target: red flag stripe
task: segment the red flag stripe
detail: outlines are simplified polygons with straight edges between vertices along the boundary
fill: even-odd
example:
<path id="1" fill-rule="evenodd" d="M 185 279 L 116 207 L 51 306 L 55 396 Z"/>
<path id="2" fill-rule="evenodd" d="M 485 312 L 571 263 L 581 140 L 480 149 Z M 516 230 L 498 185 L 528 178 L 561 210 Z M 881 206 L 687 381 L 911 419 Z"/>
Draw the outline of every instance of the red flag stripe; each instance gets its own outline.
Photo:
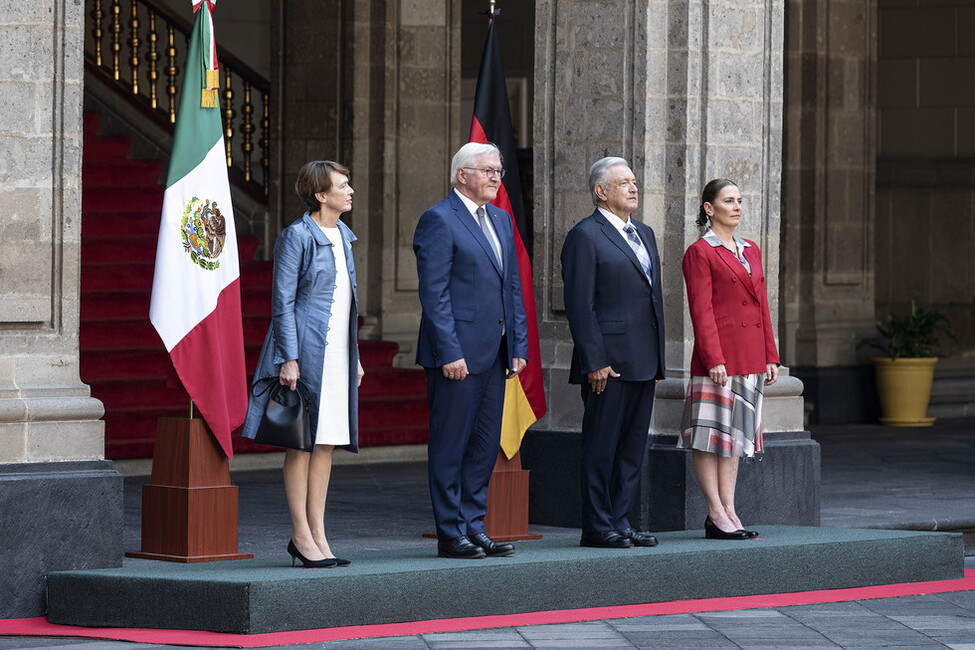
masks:
<path id="1" fill-rule="evenodd" d="M 221 291 L 216 308 L 171 349 L 170 356 L 180 380 L 228 458 L 233 456 L 231 432 L 242 425 L 247 407 L 248 389 L 246 383 L 246 374 L 242 328 L 239 277 Z"/>

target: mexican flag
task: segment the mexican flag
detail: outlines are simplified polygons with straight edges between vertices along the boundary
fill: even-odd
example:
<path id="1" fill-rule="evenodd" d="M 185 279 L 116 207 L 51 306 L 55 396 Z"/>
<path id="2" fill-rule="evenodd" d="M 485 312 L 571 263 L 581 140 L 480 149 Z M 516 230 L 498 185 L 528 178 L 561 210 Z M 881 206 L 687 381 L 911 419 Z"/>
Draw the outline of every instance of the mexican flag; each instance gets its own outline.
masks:
<path id="1" fill-rule="evenodd" d="M 211 12 L 215 3 L 209 0 L 192 3 L 196 18 L 188 49 L 161 218 L 149 317 L 169 353 L 178 377 L 226 455 L 232 458 L 231 432 L 243 423 L 248 400 L 245 367 L 240 297 L 238 252 L 217 89 L 219 84 Z"/>

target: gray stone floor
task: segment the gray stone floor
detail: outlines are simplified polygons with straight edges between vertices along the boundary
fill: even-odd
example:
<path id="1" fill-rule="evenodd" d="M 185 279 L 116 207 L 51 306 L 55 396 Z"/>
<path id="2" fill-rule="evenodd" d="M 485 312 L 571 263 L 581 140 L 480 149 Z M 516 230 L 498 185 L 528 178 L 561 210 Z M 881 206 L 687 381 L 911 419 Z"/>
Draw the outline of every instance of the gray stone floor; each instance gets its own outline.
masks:
<path id="1" fill-rule="evenodd" d="M 344 649 L 547 648 L 945 648 L 975 650 L 975 591 L 775 608 L 658 616 L 298 645 L 291 648 Z M 975 420 L 940 422 L 932 429 L 900 430 L 868 425 L 813 427 L 813 435 L 822 447 L 822 525 L 847 527 L 975 530 Z M 421 539 L 432 523 L 423 463 L 337 465 L 329 495 L 329 536 L 336 553 L 354 558 L 358 551 L 429 545 L 432 553 L 434 541 Z M 289 523 L 278 469 L 237 473 L 233 479 L 240 487 L 240 549 L 261 556 L 284 555 Z M 178 647 L 91 640 L 0 637 L 0 650 L 27 648 L 70 650 L 141 650 Z M 145 479 L 126 479 L 126 550 L 139 548 L 140 486 Z M 553 538 L 576 538 L 579 530 L 532 526 L 532 530 Z M 975 570 L 975 556 L 966 557 L 966 568 Z"/>

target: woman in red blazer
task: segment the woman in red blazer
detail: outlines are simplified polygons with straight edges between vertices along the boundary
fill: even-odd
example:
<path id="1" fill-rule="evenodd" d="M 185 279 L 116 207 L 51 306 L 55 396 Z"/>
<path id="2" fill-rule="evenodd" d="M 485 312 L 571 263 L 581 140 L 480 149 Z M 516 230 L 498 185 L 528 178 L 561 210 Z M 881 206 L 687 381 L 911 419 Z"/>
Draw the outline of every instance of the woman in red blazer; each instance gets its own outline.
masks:
<path id="1" fill-rule="evenodd" d="M 779 360 L 772 329 L 760 252 L 756 244 L 733 234 L 742 217 L 742 196 L 736 184 L 726 179 L 714 179 L 705 186 L 697 226 L 708 228 L 702 237 L 688 248 L 683 259 L 683 269 L 695 339 L 691 365 L 691 378 L 687 389 L 679 447 L 693 450 L 695 472 L 707 502 L 709 514 L 705 522 L 706 537 L 710 539 L 746 539 L 757 536 L 758 532 L 745 530 L 735 511 L 734 500 L 739 457 L 755 457 L 763 451 L 761 416 L 763 388 L 777 381 Z"/>

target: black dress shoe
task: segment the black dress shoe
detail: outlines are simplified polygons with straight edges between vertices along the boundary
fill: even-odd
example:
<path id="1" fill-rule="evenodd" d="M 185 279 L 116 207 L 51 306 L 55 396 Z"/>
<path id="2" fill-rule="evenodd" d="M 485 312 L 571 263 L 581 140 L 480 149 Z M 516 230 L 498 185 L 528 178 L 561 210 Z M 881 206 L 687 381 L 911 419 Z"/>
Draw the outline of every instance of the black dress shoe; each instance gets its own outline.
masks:
<path id="1" fill-rule="evenodd" d="M 512 555 L 515 551 L 514 546 L 509 543 L 504 543 L 500 544 L 496 543 L 485 533 L 479 533 L 471 535 L 467 535 L 471 542 L 482 549 L 488 557 L 503 557 Z"/>
<path id="2" fill-rule="evenodd" d="M 744 532 L 745 533 L 747 538 L 751 539 L 755 538 L 759 536 L 759 532 L 753 530 L 741 529 L 740 532 Z"/>
<path id="3" fill-rule="evenodd" d="M 744 540 L 749 538 L 744 530 L 738 530 L 731 532 L 725 532 L 718 528 L 708 516 L 705 521 L 705 535 L 706 539 L 730 540 Z"/>
<path id="4" fill-rule="evenodd" d="M 610 531 L 594 532 L 583 531 L 580 542 L 580 546 L 585 547 L 610 548 L 627 548 L 632 547 L 633 543 L 628 539 L 622 536 L 616 530 L 608 530 Z"/>
<path id="5" fill-rule="evenodd" d="M 629 540 L 634 546 L 645 547 L 652 547 L 658 545 L 658 540 L 654 536 L 638 532 L 631 528 L 619 531 L 619 535 L 624 538 Z"/>
<path id="6" fill-rule="evenodd" d="M 465 536 L 461 536 L 450 540 L 442 541 L 438 541 L 438 555 L 441 557 L 459 559 L 480 559 L 485 557 L 485 553 L 482 548 L 474 544 Z"/>

